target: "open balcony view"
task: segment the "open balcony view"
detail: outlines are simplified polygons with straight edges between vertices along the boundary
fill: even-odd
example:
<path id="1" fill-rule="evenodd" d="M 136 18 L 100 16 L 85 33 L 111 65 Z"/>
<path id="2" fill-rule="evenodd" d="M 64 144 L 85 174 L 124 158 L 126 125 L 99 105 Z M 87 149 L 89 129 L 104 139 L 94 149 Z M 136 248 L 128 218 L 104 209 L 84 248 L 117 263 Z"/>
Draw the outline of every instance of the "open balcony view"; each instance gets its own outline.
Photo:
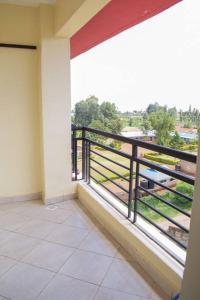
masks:
<path id="1" fill-rule="evenodd" d="M 194 0 L 167 0 L 153 1 L 141 0 L 0 0 L 0 253 L 0 300 L 200 300 L 200 294 L 200 238 L 200 174 L 199 147 L 200 124 L 199 61 L 200 39 L 199 2 Z"/>

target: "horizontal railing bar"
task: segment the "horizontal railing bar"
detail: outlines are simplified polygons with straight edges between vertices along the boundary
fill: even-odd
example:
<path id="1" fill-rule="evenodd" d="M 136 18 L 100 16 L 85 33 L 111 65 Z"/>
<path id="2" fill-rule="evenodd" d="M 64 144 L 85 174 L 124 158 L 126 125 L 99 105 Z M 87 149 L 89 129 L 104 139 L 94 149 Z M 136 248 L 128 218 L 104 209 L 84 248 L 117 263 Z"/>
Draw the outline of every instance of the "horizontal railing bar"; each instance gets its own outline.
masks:
<path id="1" fill-rule="evenodd" d="M 128 190 L 123 187 L 122 186 L 111 179 L 98 170 L 97 171 L 94 167 L 90 166 L 90 168 L 94 171 L 98 173 L 103 177 L 105 178 L 113 184 L 115 185 L 122 190 L 128 194 L 130 192 Z"/>
<path id="2" fill-rule="evenodd" d="M 189 233 L 189 230 L 172 219 L 163 213 L 159 210 L 155 208 L 146 202 L 142 200 L 140 199 L 142 198 L 137 198 L 137 200 L 145 205 L 149 208 L 151 209 L 163 217 L 169 221 L 173 224 L 180 228 L 187 233 Z"/>
<path id="3" fill-rule="evenodd" d="M 130 171 L 130 168 L 126 166 L 121 164 L 121 163 L 115 161 L 99 153 L 93 150 L 91 150 L 91 152 L 109 161 L 119 166 L 120 167 L 121 167 L 129 171 Z"/>
<path id="4" fill-rule="evenodd" d="M 175 205 L 167 201 L 158 195 L 140 186 L 138 186 L 138 190 L 139 189 L 145 192 L 153 197 L 157 199 L 163 203 L 182 213 L 183 214 L 188 217 L 191 217 L 191 214 L 188 213 L 181 209 Z"/>
<path id="5" fill-rule="evenodd" d="M 184 174 L 182 174 L 176 171 L 170 170 L 154 163 L 150 163 L 149 161 L 143 159 L 135 158 L 134 157 L 134 161 L 138 162 L 138 163 L 146 166 L 152 169 L 154 169 L 160 172 L 175 178 L 183 181 L 192 185 L 194 185 L 195 181 L 194 177 L 191 177 Z"/>
<path id="6" fill-rule="evenodd" d="M 126 202 L 124 201 L 113 192 L 108 188 L 105 186 L 95 178 L 91 175 L 90 176 L 94 181 L 100 185 L 110 193 L 116 198 L 121 201 L 121 202 L 127 206 L 128 206 Z"/>
<path id="7" fill-rule="evenodd" d="M 115 134 L 109 132 L 105 132 L 101 130 L 87 127 L 83 127 L 84 130 L 88 132 L 91 132 L 96 134 L 101 135 L 105 137 L 114 139 L 125 142 L 125 143 L 129 143 L 133 145 L 147 149 L 165 154 L 171 156 L 184 160 L 194 163 L 198 162 L 197 161 L 197 156 L 189 153 L 163 146 L 155 144 L 150 144 L 150 143 L 135 139 L 129 138 Z"/>
<path id="8" fill-rule="evenodd" d="M 151 220 L 147 217 L 142 214 L 142 213 L 138 211 L 137 214 L 141 216 L 144 219 L 150 223 L 150 224 L 154 226 L 163 233 L 178 244 L 185 249 L 187 249 L 187 247 L 174 237 L 168 233 L 158 225 Z"/>
<path id="9" fill-rule="evenodd" d="M 91 160 L 92 161 L 96 163 L 102 167 L 106 169 L 117 176 L 123 179 L 123 180 L 127 180 L 125 181 L 129 182 L 129 179 L 128 179 L 122 175 L 117 172 L 113 170 L 112 170 L 106 166 L 104 165 L 92 158 L 90 158 Z"/>
<path id="10" fill-rule="evenodd" d="M 128 159 L 132 159 L 132 156 L 122 151 L 117 150 L 109 146 L 107 146 L 103 144 L 96 142 L 87 138 L 84 139 L 89 142 L 90 142 L 90 143 L 105 149 L 109 151 L 117 154 L 118 155 Z"/>
<path id="11" fill-rule="evenodd" d="M 173 194 L 177 194 L 177 195 L 182 197 L 191 202 L 194 200 L 190 197 L 184 194 L 182 194 L 182 193 L 167 186 L 155 180 L 154 180 L 147 176 L 140 173 L 139 172 L 139 176 L 140 176 L 150 181 L 151 181 L 157 185 L 158 185 L 169 191 L 175 193 Z"/>
<path id="12" fill-rule="evenodd" d="M 83 127 L 82 126 L 78 126 L 72 125 L 72 131 L 79 131 L 83 130 Z"/>

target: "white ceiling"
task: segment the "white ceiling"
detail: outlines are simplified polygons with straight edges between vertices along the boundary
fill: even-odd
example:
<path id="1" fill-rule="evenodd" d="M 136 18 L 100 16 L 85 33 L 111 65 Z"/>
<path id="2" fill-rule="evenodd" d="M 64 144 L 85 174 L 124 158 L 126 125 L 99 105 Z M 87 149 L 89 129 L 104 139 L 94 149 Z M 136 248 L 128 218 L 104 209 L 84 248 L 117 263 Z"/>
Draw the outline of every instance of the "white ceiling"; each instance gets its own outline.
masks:
<path id="1" fill-rule="evenodd" d="M 0 0 L 0 3 L 14 4 L 18 5 L 29 6 L 37 6 L 41 3 L 46 4 L 55 4 L 56 0 Z"/>

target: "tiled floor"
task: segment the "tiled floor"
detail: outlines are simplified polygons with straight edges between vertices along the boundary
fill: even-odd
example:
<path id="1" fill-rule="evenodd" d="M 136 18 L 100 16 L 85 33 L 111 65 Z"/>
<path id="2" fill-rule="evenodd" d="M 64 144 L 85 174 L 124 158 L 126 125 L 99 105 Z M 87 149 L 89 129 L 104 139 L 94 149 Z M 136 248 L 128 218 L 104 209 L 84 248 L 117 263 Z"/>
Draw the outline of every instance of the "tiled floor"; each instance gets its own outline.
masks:
<path id="1" fill-rule="evenodd" d="M 156 300 L 167 299 L 145 273 L 105 231 L 102 226 L 98 225 L 82 208 L 74 199 L 59 204 L 46 207 L 39 201 L 31 201 L 0 205 L 0 299 L 25 300 L 114 300 Z"/>

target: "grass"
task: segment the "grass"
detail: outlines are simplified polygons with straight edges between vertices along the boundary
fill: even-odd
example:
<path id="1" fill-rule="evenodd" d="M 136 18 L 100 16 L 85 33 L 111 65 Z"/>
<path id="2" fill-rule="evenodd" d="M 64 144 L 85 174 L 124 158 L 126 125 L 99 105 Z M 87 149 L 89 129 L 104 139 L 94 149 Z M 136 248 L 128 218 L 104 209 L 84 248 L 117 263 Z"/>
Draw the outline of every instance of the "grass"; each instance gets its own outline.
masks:
<path id="1" fill-rule="evenodd" d="M 150 196 L 146 196 L 142 198 L 142 200 L 158 210 L 169 217 L 173 218 L 182 213 L 180 213 L 180 212 L 164 203 L 154 197 Z M 161 197 L 165 200 L 170 203 L 171 203 L 184 211 L 189 212 L 190 212 L 192 207 L 192 203 L 187 200 L 186 199 L 171 192 L 167 192 Z M 153 221 L 160 221 L 165 220 L 167 219 L 161 216 L 161 215 L 149 208 L 144 204 L 142 203 L 138 203 L 138 208 L 141 213 L 145 216 L 149 218 Z M 182 193 L 191 197 L 192 197 L 193 193 L 193 187 L 188 184 L 181 182 L 177 184 L 176 189 L 177 191 L 181 191 Z"/>

